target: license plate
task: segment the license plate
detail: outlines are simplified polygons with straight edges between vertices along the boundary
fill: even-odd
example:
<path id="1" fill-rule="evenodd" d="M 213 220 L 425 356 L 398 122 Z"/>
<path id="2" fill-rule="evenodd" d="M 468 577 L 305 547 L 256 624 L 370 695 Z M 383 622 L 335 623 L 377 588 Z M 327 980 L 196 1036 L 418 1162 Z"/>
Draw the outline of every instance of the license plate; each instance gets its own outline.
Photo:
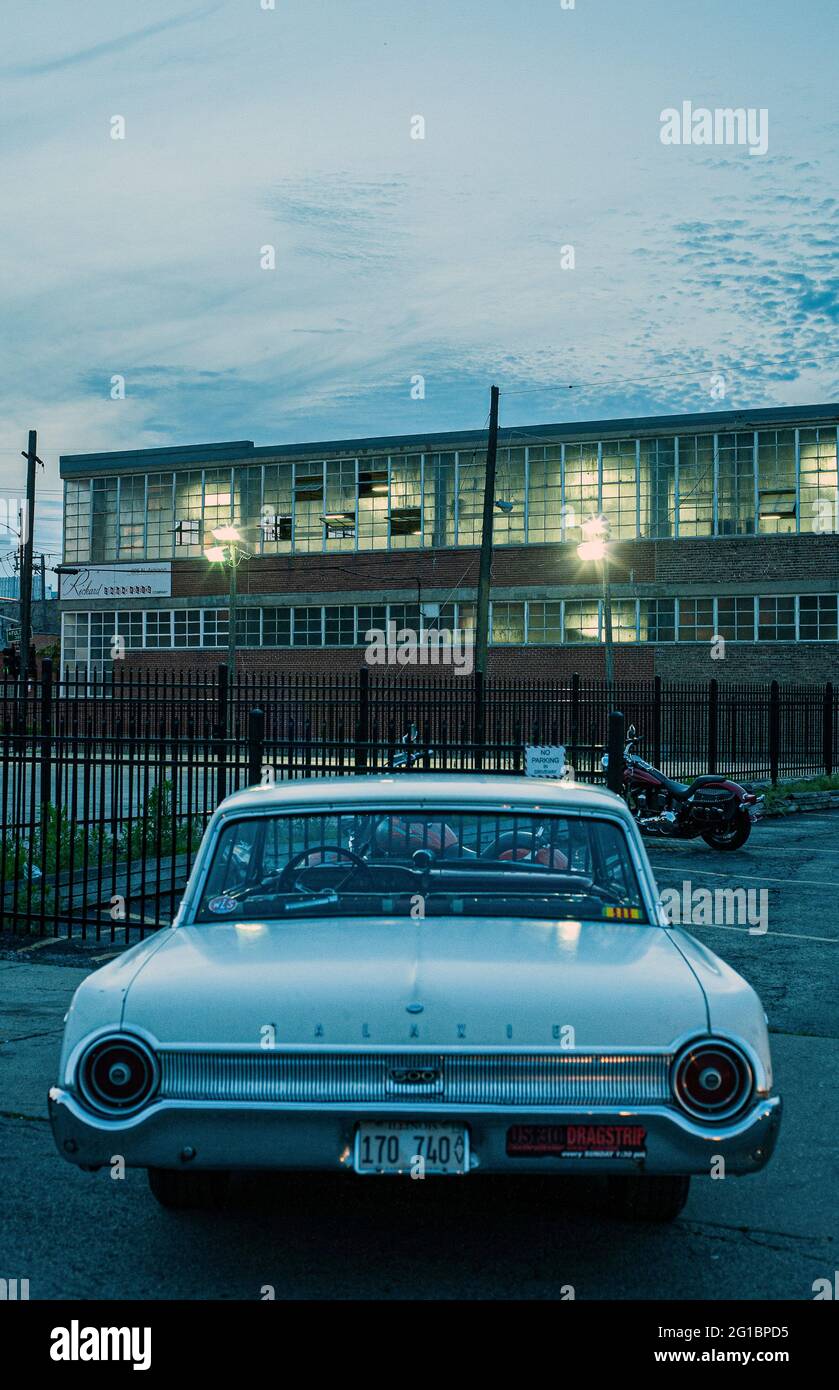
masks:
<path id="1" fill-rule="evenodd" d="M 506 1148 L 508 1156 L 525 1158 L 549 1156 L 565 1159 L 621 1159 L 638 1160 L 646 1157 L 646 1129 L 630 1124 L 579 1124 L 567 1125 L 516 1125 L 508 1129 Z"/>
<path id="2" fill-rule="evenodd" d="M 468 1130 L 462 1126 L 446 1124 L 399 1122 L 388 1123 L 360 1123 L 356 1131 L 354 1151 L 354 1169 L 359 1173 L 424 1175 L 429 1174 L 463 1174 L 469 1170 L 469 1145 Z"/>

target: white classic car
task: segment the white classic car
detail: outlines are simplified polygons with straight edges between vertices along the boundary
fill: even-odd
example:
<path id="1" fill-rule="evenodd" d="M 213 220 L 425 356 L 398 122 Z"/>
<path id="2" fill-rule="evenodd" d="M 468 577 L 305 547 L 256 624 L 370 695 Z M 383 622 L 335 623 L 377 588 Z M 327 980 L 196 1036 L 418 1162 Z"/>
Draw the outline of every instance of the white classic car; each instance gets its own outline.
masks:
<path id="1" fill-rule="evenodd" d="M 165 1206 L 213 1205 L 222 1199 L 231 1171 L 245 1169 L 342 1170 L 361 1175 L 605 1174 L 615 1209 L 628 1216 L 670 1220 L 685 1205 L 690 1179 L 724 1157 L 727 1174 L 755 1172 L 769 1160 L 778 1134 L 782 1103 L 774 1094 L 765 1015 L 753 988 L 703 945 L 667 921 L 640 836 L 622 800 L 609 792 L 546 780 L 406 774 L 292 782 L 233 794 L 213 813 L 175 922 L 88 977 L 76 992 L 66 1023 L 59 1077 L 48 1098 L 54 1136 L 61 1155 L 86 1170 L 109 1164 L 114 1153 L 148 1171 L 152 1191 Z"/>

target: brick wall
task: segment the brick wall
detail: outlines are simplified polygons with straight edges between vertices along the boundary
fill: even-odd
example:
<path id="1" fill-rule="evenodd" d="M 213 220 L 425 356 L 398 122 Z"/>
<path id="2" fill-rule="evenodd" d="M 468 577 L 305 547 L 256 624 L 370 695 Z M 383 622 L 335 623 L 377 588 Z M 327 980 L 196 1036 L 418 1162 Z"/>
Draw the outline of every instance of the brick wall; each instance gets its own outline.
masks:
<path id="1" fill-rule="evenodd" d="M 240 563 L 237 580 L 240 593 L 287 595 L 292 594 L 406 588 L 408 600 L 416 597 L 418 580 L 423 589 L 455 590 L 459 585 L 474 589 L 477 585 L 479 561 L 478 548 L 418 551 L 323 555 L 267 556 Z M 597 583 L 592 567 L 581 562 L 572 543 L 559 545 L 498 547 L 493 554 L 493 586 L 499 588 L 522 586 Z M 172 597 L 199 597 L 226 594 L 229 582 L 221 567 L 209 568 L 204 560 L 192 559 L 172 562 Z M 626 542 L 612 548 L 612 571 L 616 584 L 628 580 L 631 570 L 636 582 L 652 581 L 655 577 L 655 546 L 649 542 Z"/>
<path id="2" fill-rule="evenodd" d="M 839 581 L 839 534 L 800 536 L 772 536 L 664 541 L 655 541 L 655 580 L 673 584 L 719 583 L 722 588 L 733 583 L 758 585 L 762 582 L 784 582 L 799 579 L 824 581 L 826 591 L 833 591 Z"/>
<path id="3" fill-rule="evenodd" d="M 685 644 L 657 647 L 655 654 L 655 673 L 666 679 L 735 681 L 739 680 L 778 681 L 784 683 L 839 682 L 839 643 L 767 643 L 755 644 L 726 643 L 724 659 L 710 660 L 710 644 Z"/>
<path id="4" fill-rule="evenodd" d="M 563 648 L 546 646 L 537 648 L 504 647 L 489 649 L 489 671 L 492 676 L 529 676 L 535 679 L 566 678 L 576 672 L 583 677 L 605 677 L 605 659 L 603 649 L 594 647 Z M 253 673 L 277 671 L 325 675 L 358 671 L 364 663 L 362 649 L 265 649 L 242 649 L 236 656 L 239 671 Z M 130 652 L 126 659 L 129 670 L 162 670 L 188 673 L 215 668 L 226 661 L 226 651 L 177 650 Z M 619 647 L 615 651 L 615 674 L 618 679 L 650 679 L 655 674 L 654 649 L 647 647 Z M 411 675 L 418 674 L 433 679 L 437 673 L 437 668 L 408 668 Z M 444 674 L 450 674 L 450 668 L 440 667 Z"/>

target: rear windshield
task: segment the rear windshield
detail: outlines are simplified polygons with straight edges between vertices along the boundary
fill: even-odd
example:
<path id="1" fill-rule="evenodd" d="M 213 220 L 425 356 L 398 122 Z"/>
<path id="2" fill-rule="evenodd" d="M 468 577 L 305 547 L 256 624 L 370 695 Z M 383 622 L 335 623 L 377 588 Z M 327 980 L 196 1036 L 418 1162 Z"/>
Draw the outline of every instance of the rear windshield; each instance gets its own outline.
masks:
<path id="1" fill-rule="evenodd" d="M 647 916 L 625 834 L 621 826 L 607 820 L 537 813 L 503 813 L 391 807 L 360 812 L 258 815 L 226 824 L 219 836 L 196 916 L 200 921 L 388 916 L 516 916 L 530 918 L 646 922 Z"/>

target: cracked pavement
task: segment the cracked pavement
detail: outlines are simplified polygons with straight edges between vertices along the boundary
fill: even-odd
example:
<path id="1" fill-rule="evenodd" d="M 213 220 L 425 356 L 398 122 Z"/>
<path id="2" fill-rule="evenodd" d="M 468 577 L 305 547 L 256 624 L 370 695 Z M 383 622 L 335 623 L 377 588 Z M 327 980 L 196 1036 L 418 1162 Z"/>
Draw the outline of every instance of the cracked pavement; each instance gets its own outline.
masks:
<path id="1" fill-rule="evenodd" d="M 598 1179 L 560 1181 L 487 1177 L 459 1182 L 360 1181 L 311 1175 L 240 1177 L 230 1209 L 214 1213 L 165 1213 L 150 1197 L 143 1172 L 115 1182 L 107 1172 L 84 1174 L 62 1161 L 53 1148 L 44 1101 L 55 1072 L 64 1011 L 85 967 L 56 945 L 0 959 L 0 1241 L 0 1274 L 29 1280 L 32 1299 L 115 1298 L 259 1299 L 264 1285 L 272 1285 L 277 1298 L 558 1298 L 563 1285 L 573 1284 L 577 1299 L 811 1299 L 814 1279 L 832 1276 L 837 1264 L 837 1148 L 832 1110 L 839 1059 L 836 886 L 839 878 L 839 816 L 813 814 L 760 824 L 743 850 L 724 856 L 699 845 L 647 843 L 661 889 L 689 880 L 694 887 L 768 886 L 770 930 L 762 937 L 732 926 L 690 929 L 755 984 L 769 1015 L 778 1088 L 785 1100 L 785 1116 L 775 1157 L 765 1170 L 748 1178 L 695 1179 L 685 1212 L 671 1226 L 630 1225 L 606 1214 Z"/>

